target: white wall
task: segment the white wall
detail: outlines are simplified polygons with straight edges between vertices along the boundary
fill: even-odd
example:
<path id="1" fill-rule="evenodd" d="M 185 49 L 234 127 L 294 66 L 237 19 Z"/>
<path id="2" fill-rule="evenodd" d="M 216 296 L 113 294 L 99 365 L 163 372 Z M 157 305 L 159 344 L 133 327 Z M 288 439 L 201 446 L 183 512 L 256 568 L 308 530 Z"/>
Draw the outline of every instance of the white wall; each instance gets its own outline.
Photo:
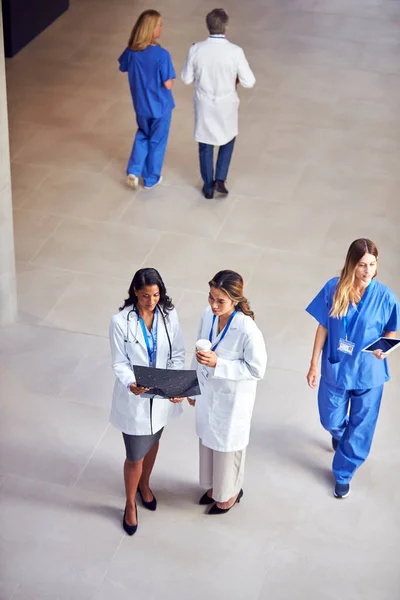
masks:
<path id="1" fill-rule="evenodd" d="M 15 265 L 15 260 L 13 230 L 11 188 L 9 142 L 6 88 L 4 51 L 2 19 L 2 14 L 0 9 L 0 327 L 13 322 L 16 318 L 17 312 Z"/>

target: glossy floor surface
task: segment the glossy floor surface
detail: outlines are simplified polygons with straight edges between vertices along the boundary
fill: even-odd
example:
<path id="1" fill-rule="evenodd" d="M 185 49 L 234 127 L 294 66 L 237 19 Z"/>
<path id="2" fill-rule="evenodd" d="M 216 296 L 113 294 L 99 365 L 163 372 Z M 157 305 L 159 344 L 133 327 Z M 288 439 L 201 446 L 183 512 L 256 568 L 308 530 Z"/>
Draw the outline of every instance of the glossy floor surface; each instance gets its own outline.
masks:
<path id="1" fill-rule="evenodd" d="M 398 200 L 400 152 L 400 3 L 395 0 L 229 0 L 224 4 L 231 17 L 229 39 L 243 46 L 258 80 L 254 90 L 241 90 L 240 129 L 228 182 L 229 197 L 205 201 L 200 192 L 196 145 L 193 140 L 192 90 L 177 81 L 174 90 L 176 105 L 161 187 L 133 192 L 124 186 L 124 171 L 136 126 L 125 76 L 118 72 L 117 61 L 136 17 L 150 2 L 125 0 L 72 0 L 70 10 L 8 64 L 8 89 L 20 322 L 0 332 L 0 600 L 155 600 L 183 598 L 193 600 L 395 600 L 400 598 L 399 541 L 400 450 L 398 442 L 400 353 L 390 356 L 393 381 L 387 385 L 371 456 L 354 480 L 350 499 L 338 502 L 332 495 L 330 439 L 317 422 L 316 394 L 307 388 L 305 377 L 316 325 L 303 309 L 328 278 L 338 273 L 351 240 L 370 236 L 380 248 L 380 279 L 400 294 L 400 205 Z M 133 539 L 125 536 L 121 526 L 124 498 L 122 472 L 124 449 L 120 433 L 107 424 L 113 382 L 107 337 L 109 318 L 120 307 L 134 271 L 142 266 L 156 266 L 164 277 L 180 315 L 189 353 L 193 349 L 200 313 L 207 300 L 207 282 L 219 268 L 232 268 L 241 273 L 269 350 L 269 370 L 258 390 L 242 503 L 224 517 L 208 517 L 196 502 L 202 493 L 197 481 L 197 445 L 191 408 L 166 430 L 151 486 L 160 502 L 156 514 L 139 507 L 139 531 Z M 215 6 L 208 0 L 159 0 L 165 26 L 162 39 L 179 72 L 190 44 L 206 37 L 204 14 Z"/>

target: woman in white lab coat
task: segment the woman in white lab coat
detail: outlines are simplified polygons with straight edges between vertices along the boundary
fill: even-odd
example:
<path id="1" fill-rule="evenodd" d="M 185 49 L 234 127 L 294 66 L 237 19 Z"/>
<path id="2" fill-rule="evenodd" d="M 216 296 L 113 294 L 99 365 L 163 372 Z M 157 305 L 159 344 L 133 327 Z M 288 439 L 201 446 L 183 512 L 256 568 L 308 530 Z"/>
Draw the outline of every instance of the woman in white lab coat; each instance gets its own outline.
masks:
<path id="1" fill-rule="evenodd" d="M 224 9 L 215 9 L 206 16 L 206 23 L 210 34 L 208 39 L 192 45 L 181 73 L 181 78 L 185 84 L 194 83 L 195 138 L 199 145 L 200 171 L 204 183 L 203 194 L 207 199 L 213 198 L 214 192 L 228 194 L 225 184 L 227 177 L 236 137 L 238 133 L 238 120 L 239 98 L 236 91 L 237 83 L 249 89 L 255 85 L 255 78 L 242 48 L 228 41 L 225 36 L 229 18 Z M 215 146 L 220 146 L 214 177 L 213 151 Z"/>
<path id="2" fill-rule="evenodd" d="M 137 511 L 135 496 L 138 491 L 144 506 L 150 510 L 156 510 L 157 502 L 151 491 L 149 481 L 158 451 L 159 441 L 164 427 L 171 418 L 179 415 L 182 410 L 180 403 L 182 399 L 166 399 L 150 396 L 147 389 L 136 385 L 134 365 L 176 369 L 184 368 L 185 351 L 182 334 L 177 315 L 160 274 L 155 269 L 145 268 L 136 272 L 129 289 L 129 295 L 118 313 L 112 318 L 110 328 L 110 340 L 113 368 L 116 378 L 113 394 L 110 422 L 122 432 L 126 450 L 126 458 L 124 468 L 124 475 L 126 494 L 126 504 L 123 522 L 123 526 L 128 535 L 133 535 L 137 528 Z"/>
<path id="3" fill-rule="evenodd" d="M 244 473 L 245 451 L 249 441 L 251 419 L 256 393 L 257 381 L 263 378 L 266 369 L 267 357 L 263 335 L 254 322 L 254 316 L 243 293 L 243 278 L 238 274 L 229 270 L 218 272 L 210 282 L 209 305 L 203 313 L 199 330 L 198 339 L 211 341 L 211 350 L 207 352 L 196 351 L 195 362 L 202 395 L 188 399 L 190 404 L 196 407 L 196 431 L 200 441 L 200 484 L 209 490 L 200 498 L 200 504 L 213 504 L 208 514 L 222 514 L 228 512 L 235 503 L 239 502 L 243 494 L 242 485 Z"/>

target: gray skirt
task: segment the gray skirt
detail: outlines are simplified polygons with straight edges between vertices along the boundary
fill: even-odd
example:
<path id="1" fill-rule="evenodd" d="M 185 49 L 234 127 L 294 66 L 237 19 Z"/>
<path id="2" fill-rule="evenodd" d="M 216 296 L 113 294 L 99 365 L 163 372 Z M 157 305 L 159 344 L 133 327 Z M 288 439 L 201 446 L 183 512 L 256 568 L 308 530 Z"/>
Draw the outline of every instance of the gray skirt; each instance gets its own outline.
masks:
<path id="1" fill-rule="evenodd" d="M 163 431 L 163 428 L 157 432 L 153 434 L 149 435 L 133 435 L 122 433 L 125 445 L 126 451 L 126 458 L 132 461 L 136 461 L 140 460 L 146 456 L 147 454 L 160 439 Z"/>

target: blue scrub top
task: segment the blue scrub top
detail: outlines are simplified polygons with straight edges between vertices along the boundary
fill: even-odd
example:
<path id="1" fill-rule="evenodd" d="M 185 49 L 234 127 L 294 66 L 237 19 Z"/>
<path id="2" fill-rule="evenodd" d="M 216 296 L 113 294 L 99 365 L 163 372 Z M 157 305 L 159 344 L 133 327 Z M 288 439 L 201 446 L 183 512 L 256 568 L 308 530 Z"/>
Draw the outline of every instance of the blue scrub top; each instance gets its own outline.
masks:
<path id="1" fill-rule="evenodd" d="M 149 45 L 144 51 L 133 51 L 128 48 L 123 52 L 119 59 L 120 71 L 128 73 L 129 81 L 133 103 L 136 114 L 148 117 L 157 118 L 161 118 L 172 110 L 175 106 L 171 90 L 167 90 L 163 85 L 165 81 L 176 78 L 176 76 L 170 55 L 168 51 L 158 45 L 153 46 Z"/>
<path id="2" fill-rule="evenodd" d="M 335 318 L 330 316 L 334 296 L 339 278 L 336 277 L 328 281 L 305 310 L 329 331 L 322 353 L 321 375 L 329 385 L 348 390 L 359 389 L 365 390 L 382 385 L 390 379 L 387 360 L 379 360 L 371 353 L 362 352 L 361 350 L 388 331 L 395 332 L 400 328 L 400 305 L 394 293 L 387 287 L 376 280 L 372 280 L 368 290 L 368 294 L 359 312 L 357 307 L 350 305 L 348 311 L 347 318 L 349 330 L 347 336 L 355 345 L 352 355 L 346 354 L 338 350 L 340 338 L 345 338 L 345 331 L 343 318 Z M 352 324 L 352 318 L 355 312 L 359 313 Z"/>

